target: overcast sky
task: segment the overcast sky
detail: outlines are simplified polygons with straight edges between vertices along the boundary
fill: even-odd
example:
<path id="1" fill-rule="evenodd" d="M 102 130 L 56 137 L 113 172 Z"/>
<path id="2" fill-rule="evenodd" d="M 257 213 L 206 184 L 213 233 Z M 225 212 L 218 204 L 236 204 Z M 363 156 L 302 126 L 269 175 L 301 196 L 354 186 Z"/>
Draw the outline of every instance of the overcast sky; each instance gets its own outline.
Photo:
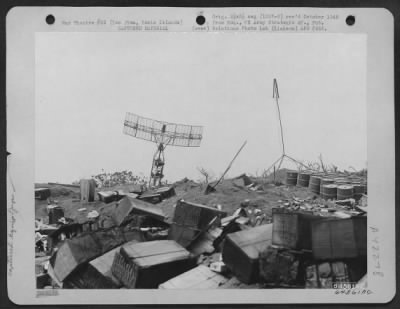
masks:
<path id="1" fill-rule="evenodd" d="M 260 173 L 281 155 L 281 150 L 277 109 L 272 94 L 272 78 L 277 78 L 287 154 L 299 160 L 316 161 L 321 152 L 326 163 L 333 163 L 341 169 L 366 167 L 367 160 L 366 111 L 366 36 L 353 34 L 292 34 L 242 33 L 232 34 L 178 33 L 40 33 L 36 35 L 36 154 L 35 182 L 70 182 L 99 173 L 103 169 L 109 172 L 128 170 L 148 176 L 156 145 L 123 134 L 123 124 L 126 111 L 163 121 L 204 126 L 202 145 L 198 148 L 166 147 L 166 180 L 173 181 L 186 177 L 197 180 L 202 177 L 196 168 L 203 167 L 217 175 L 223 172 L 242 143 L 247 140 L 247 144 L 235 162 L 228 176 L 235 176 L 244 172 L 252 174 Z"/>

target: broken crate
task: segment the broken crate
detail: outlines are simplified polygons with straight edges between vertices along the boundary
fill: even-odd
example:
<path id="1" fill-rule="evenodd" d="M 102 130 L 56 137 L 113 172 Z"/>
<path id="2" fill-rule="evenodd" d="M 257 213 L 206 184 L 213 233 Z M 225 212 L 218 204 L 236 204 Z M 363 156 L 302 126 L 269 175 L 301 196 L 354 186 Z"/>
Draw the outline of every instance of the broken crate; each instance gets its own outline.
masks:
<path id="1" fill-rule="evenodd" d="M 186 248 L 198 234 L 208 229 L 210 222 L 216 218 L 219 219 L 226 216 L 226 212 L 207 206 L 184 201 L 185 200 L 179 200 L 176 205 L 173 221 L 169 233 L 169 239 L 175 240 L 175 241 Z"/>

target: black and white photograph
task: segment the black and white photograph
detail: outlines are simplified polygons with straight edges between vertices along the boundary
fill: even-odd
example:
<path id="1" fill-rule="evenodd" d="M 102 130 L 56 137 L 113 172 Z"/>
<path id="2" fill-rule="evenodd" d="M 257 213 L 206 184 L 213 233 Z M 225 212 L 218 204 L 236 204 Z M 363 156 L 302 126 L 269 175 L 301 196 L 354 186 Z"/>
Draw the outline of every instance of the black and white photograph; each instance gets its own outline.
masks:
<path id="1" fill-rule="evenodd" d="M 380 184 L 376 181 L 376 158 L 370 158 L 370 95 L 369 36 L 357 28 L 358 16 L 327 11 L 248 9 L 191 9 L 184 18 L 185 9 L 160 19 L 161 8 L 153 17 L 150 9 L 144 14 L 137 8 L 131 16 L 113 11 L 99 11 L 92 14 L 43 14 L 43 29 L 34 33 L 31 57 L 33 82 L 31 145 L 32 166 L 31 201 L 33 217 L 24 217 L 24 224 L 34 224 L 34 230 L 29 230 L 29 253 L 35 261 L 35 273 L 28 272 L 39 295 L 57 295 L 66 290 L 158 290 L 213 290 L 221 294 L 227 290 L 279 292 L 301 290 L 331 291 L 332 298 L 356 292 L 360 298 L 372 294 L 371 282 L 382 275 L 375 264 L 378 252 L 371 258 L 371 233 L 380 233 L 371 229 L 370 213 L 378 206 L 369 197 Z M 350 32 L 333 31 L 338 23 Z"/>

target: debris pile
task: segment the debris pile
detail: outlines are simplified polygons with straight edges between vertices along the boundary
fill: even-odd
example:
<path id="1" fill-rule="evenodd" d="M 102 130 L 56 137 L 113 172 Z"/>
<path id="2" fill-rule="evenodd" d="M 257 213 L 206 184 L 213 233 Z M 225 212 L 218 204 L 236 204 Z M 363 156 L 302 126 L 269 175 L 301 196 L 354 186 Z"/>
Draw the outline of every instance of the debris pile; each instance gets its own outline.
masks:
<path id="1" fill-rule="evenodd" d="M 65 198 L 46 207 L 50 225 L 37 215 L 36 226 L 36 265 L 37 287 L 101 289 L 155 289 L 266 288 L 332 288 L 333 284 L 340 282 L 356 283 L 365 279 L 367 268 L 367 204 L 366 179 L 358 175 L 318 174 L 310 172 L 285 171 L 289 179 L 284 186 L 262 178 L 251 177 L 244 174 L 232 179 L 223 179 L 205 195 L 205 187 L 191 180 L 185 179 L 171 186 L 145 191 L 136 187 L 97 192 L 97 198 L 93 202 Z M 42 205 L 38 198 L 37 205 Z"/>
<path id="2" fill-rule="evenodd" d="M 96 183 L 97 187 L 101 188 L 106 187 L 112 187 L 117 185 L 132 184 L 145 184 L 148 180 L 143 176 L 134 175 L 132 171 L 131 171 L 123 170 L 125 171 L 110 173 L 102 172 L 102 173 L 95 175 L 92 176 L 92 178 Z"/>

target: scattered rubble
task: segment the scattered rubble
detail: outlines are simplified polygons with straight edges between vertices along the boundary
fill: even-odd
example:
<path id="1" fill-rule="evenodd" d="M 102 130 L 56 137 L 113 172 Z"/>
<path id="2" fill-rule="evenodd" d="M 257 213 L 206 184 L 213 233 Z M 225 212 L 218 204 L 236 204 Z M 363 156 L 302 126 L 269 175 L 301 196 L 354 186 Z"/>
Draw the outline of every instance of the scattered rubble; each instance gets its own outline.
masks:
<path id="1" fill-rule="evenodd" d="M 81 182 L 81 187 L 72 186 L 65 189 L 66 195 L 53 195 L 54 190 L 50 184 L 46 190 L 51 195 L 45 199 L 36 199 L 35 241 L 36 245 L 36 279 L 38 288 L 83 288 L 87 289 L 148 288 L 172 289 L 257 288 L 330 288 L 337 283 L 350 282 L 365 286 L 367 269 L 367 220 L 368 208 L 366 188 L 366 174 L 320 174 L 310 171 L 278 171 L 274 175 L 274 179 L 253 177 L 243 174 L 233 179 L 222 179 L 206 195 L 204 184 L 185 179 L 168 186 L 146 191 L 138 182 L 130 186 L 110 187 L 108 192 L 93 188 L 93 182 Z M 339 186 L 344 186 L 343 190 L 338 193 Z M 53 184 L 57 189 L 63 185 Z"/>

